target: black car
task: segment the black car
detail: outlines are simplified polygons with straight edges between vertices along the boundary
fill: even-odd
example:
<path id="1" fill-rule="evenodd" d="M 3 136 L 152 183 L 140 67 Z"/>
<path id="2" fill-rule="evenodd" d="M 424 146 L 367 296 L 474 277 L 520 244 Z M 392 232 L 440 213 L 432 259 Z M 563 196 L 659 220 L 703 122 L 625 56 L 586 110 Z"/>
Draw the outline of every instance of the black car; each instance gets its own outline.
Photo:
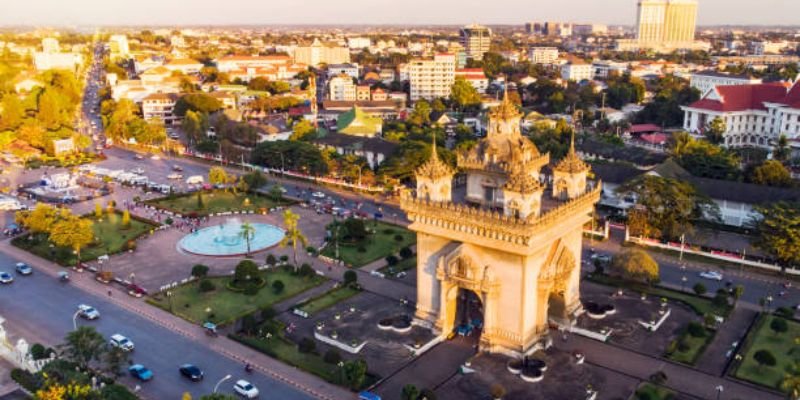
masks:
<path id="1" fill-rule="evenodd" d="M 196 366 L 192 364 L 184 364 L 180 366 L 179 370 L 182 375 L 188 378 L 193 381 L 199 381 L 203 380 L 204 375 L 202 370 Z"/>

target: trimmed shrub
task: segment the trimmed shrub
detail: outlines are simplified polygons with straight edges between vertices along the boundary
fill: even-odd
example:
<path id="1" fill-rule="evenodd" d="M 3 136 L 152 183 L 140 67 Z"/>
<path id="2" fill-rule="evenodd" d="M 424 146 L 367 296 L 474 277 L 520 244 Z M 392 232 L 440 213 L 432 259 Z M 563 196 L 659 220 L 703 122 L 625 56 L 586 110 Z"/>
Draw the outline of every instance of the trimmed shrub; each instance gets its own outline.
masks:
<path id="1" fill-rule="evenodd" d="M 404 240 L 403 235 L 399 234 L 395 234 L 394 236 L 394 240 L 398 242 L 402 242 Z"/>
<path id="2" fill-rule="evenodd" d="M 266 264 L 274 266 L 277 262 L 277 258 L 272 254 L 271 253 L 266 256 Z"/>
<path id="3" fill-rule="evenodd" d="M 690 322 L 687 327 L 687 332 L 693 337 L 700 338 L 705 337 L 707 333 L 706 330 L 700 323 L 696 322 Z"/>
<path id="4" fill-rule="evenodd" d="M 46 348 L 42 344 L 38 343 L 36 343 L 32 345 L 30 349 L 30 353 L 34 360 L 39 360 L 43 359 L 48 358 L 49 355 Z"/>
<path id="5" fill-rule="evenodd" d="M 698 283 L 693 286 L 693 291 L 698 295 L 702 295 L 706 293 L 707 292 L 707 288 L 702 283 Z"/>
<path id="6" fill-rule="evenodd" d="M 279 294 L 282 293 L 285 287 L 284 283 L 280 280 L 273 281 L 272 288 L 275 294 Z"/>
<path id="7" fill-rule="evenodd" d="M 349 284 L 357 282 L 358 278 L 357 273 L 352 270 L 348 270 L 344 272 L 343 277 L 344 284 Z"/>
<path id="8" fill-rule="evenodd" d="M 396 256 L 392 255 L 390 255 L 385 258 L 385 259 L 388 265 L 390 266 L 394 266 L 398 264 L 399 260 Z"/>
<path id="9" fill-rule="evenodd" d="M 399 254 L 401 258 L 406 259 L 407 259 L 413 256 L 413 252 L 410 247 L 404 247 L 400 250 Z"/>
<path id="10" fill-rule="evenodd" d="M 305 277 L 312 276 L 315 274 L 315 270 L 307 263 L 303 263 L 299 269 L 299 273 L 300 275 Z"/>
<path id="11" fill-rule="evenodd" d="M 199 288 L 201 292 L 210 292 L 216 289 L 216 288 L 213 282 L 209 280 L 205 279 L 200 282 Z"/>
<path id="12" fill-rule="evenodd" d="M 262 309 L 261 310 L 260 315 L 261 319 L 265 321 L 274 318 L 277 314 L 277 313 L 274 308 L 270 307 L 266 307 Z"/>

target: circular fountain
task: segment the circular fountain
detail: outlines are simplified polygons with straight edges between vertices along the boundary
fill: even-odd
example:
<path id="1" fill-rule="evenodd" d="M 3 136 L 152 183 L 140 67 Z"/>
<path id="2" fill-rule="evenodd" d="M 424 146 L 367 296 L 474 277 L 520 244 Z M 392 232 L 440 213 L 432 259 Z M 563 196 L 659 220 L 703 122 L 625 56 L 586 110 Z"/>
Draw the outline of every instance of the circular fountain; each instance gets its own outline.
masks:
<path id="1" fill-rule="evenodd" d="M 230 218 L 220 225 L 207 227 L 185 236 L 178 242 L 178 248 L 190 254 L 213 256 L 232 256 L 248 254 L 248 243 L 242 231 L 242 221 L 237 218 Z M 249 223 L 255 229 L 250 236 L 249 245 L 249 252 L 253 253 L 273 246 L 279 243 L 286 234 L 283 230 L 273 225 L 262 223 Z"/>

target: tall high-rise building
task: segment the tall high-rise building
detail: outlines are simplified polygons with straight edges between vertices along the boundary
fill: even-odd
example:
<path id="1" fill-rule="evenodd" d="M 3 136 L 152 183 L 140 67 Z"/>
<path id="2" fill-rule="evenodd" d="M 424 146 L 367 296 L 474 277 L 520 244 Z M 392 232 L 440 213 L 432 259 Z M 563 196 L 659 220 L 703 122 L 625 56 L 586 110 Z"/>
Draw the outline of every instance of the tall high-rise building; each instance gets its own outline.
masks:
<path id="1" fill-rule="evenodd" d="M 472 24 L 464 27 L 460 29 L 461 42 L 466 52 L 467 57 L 477 60 L 482 60 L 484 54 L 490 50 L 491 40 L 492 33 L 490 29 L 484 26 Z"/>
<path id="2" fill-rule="evenodd" d="M 672 44 L 689 43 L 694 41 L 697 10 L 697 0 L 639 0 L 637 18 L 637 39 L 640 44 L 662 44 L 668 46 Z"/>

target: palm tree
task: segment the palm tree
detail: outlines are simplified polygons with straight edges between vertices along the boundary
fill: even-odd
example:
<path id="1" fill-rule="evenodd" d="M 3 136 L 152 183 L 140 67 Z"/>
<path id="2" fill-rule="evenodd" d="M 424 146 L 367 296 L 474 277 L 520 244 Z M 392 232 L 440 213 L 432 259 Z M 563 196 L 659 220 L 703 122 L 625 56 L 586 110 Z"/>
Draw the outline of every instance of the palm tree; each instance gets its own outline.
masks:
<path id="1" fill-rule="evenodd" d="M 297 271 L 297 243 L 300 242 L 304 248 L 307 244 L 307 240 L 301 231 L 298 226 L 299 216 L 288 209 L 284 213 L 285 236 L 280 243 L 281 247 L 285 247 L 287 245 L 291 245 L 293 250 L 294 267 Z"/>
<path id="2" fill-rule="evenodd" d="M 241 224 L 239 235 L 242 238 L 246 241 L 247 251 L 246 255 L 249 256 L 250 254 L 250 243 L 254 236 L 256 231 L 253 225 L 249 222 L 245 222 Z"/>

